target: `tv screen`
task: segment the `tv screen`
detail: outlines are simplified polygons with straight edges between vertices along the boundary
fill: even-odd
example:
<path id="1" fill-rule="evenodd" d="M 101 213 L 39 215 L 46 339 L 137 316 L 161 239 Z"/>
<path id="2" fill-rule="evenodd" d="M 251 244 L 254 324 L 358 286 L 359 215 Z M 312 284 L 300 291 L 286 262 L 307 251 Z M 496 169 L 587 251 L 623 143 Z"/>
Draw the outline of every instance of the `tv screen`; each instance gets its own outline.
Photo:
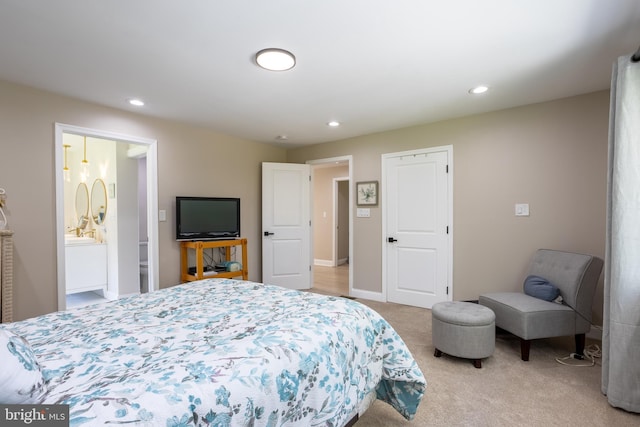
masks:
<path id="1" fill-rule="evenodd" d="M 177 240 L 208 240 L 240 237 L 240 198 L 200 197 L 176 197 L 176 234 Z"/>

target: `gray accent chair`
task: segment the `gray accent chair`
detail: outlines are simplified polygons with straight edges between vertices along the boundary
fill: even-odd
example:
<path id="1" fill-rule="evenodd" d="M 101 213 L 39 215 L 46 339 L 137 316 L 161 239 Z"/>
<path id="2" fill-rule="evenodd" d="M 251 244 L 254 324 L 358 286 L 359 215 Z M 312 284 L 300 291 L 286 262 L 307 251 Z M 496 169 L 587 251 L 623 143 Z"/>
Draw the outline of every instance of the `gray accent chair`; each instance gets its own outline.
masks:
<path id="1" fill-rule="evenodd" d="M 576 356 L 581 357 L 584 351 L 586 333 L 590 331 L 592 315 L 592 301 L 603 264 L 601 259 L 591 255 L 544 249 L 540 249 L 535 254 L 529 268 L 528 274 L 543 277 L 559 288 L 564 303 L 550 302 L 530 296 L 522 292 L 498 292 L 479 295 L 479 303 L 494 311 L 496 318 L 496 326 L 519 337 L 521 342 L 521 358 L 525 361 L 529 360 L 531 340 L 545 338 L 574 335 L 576 346 Z"/>

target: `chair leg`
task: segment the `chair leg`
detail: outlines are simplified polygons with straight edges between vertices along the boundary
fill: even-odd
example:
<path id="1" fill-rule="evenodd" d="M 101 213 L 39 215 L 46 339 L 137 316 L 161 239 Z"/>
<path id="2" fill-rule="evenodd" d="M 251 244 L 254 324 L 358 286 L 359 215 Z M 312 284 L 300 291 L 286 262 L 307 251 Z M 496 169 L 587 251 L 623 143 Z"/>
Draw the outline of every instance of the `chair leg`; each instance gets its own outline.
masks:
<path id="1" fill-rule="evenodd" d="M 575 355 L 576 353 L 576 358 L 582 360 L 584 357 L 584 351 L 585 347 L 586 335 L 584 334 L 576 334 L 575 336 L 576 350 Z"/>
<path id="2" fill-rule="evenodd" d="M 474 359 L 473 362 L 475 368 L 480 369 L 482 367 L 482 363 L 481 359 Z"/>
<path id="3" fill-rule="evenodd" d="M 531 340 L 520 339 L 521 345 L 521 359 L 524 361 L 529 361 L 530 348 Z"/>

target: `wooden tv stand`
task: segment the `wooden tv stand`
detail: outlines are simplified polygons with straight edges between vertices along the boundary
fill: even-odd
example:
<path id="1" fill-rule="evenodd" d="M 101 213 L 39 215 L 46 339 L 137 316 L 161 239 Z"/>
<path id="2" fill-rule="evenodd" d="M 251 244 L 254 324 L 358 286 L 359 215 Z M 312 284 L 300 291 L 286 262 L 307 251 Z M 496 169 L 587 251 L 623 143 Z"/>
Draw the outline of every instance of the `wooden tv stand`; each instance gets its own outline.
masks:
<path id="1" fill-rule="evenodd" d="M 186 282 L 204 279 L 205 278 L 231 278 L 241 276 L 243 280 L 248 280 L 247 251 L 247 239 L 241 238 L 242 239 L 202 241 L 188 241 L 180 242 L 181 260 L 181 282 Z M 217 274 L 208 275 L 204 273 L 203 251 L 204 249 L 225 247 L 225 257 L 226 261 L 232 261 L 231 256 L 231 246 L 241 246 L 242 254 L 241 269 L 237 271 L 217 271 Z M 190 274 L 188 270 L 188 249 L 195 249 L 196 269 L 196 274 Z"/>

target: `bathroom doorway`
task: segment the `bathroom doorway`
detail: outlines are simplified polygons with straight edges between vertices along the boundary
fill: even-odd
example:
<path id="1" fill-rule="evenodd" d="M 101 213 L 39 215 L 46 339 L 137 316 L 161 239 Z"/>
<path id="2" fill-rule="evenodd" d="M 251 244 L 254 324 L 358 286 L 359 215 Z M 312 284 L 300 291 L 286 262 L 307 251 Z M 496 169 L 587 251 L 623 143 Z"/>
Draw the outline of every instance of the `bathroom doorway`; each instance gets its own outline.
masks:
<path id="1" fill-rule="evenodd" d="M 95 296 L 113 299 L 128 295 L 157 289 L 158 273 L 157 176 L 157 149 L 155 140 L 60 124 L 56 124 L 56 196 L 58 267 L 58 309 L 63 310 L 70 306 L 85 304 Z M 108 197 L 106 203 L 107 207 L 104 227 L 96 226 L 80 232 L 76 229 L 77 217 L 70 221 L 64 212 L 74 208 L 68 197 L 64 197 L 71 187 L 75 187 L 79 179 L 71 186 L 67 180 L 68 169 L 73 165 L 77 174 L 81 164 L 78 155 L 80 150 L 74 149 L 77 153 L 69 155 L 70 144 L 65 142 L 65 136 L 83 140 L 82 159 L 94 164 L 90 172 L 90 179 L 84 178 L 85 183 L 94 180 L 102 180 Z M 89 291 L 88 300 L 73 288 L 72 298 L 67 299 L 68 259 L 68 242 L 80 239 L 68 239 L 69 234 L 88 236 L 89 240 L 97 236 L 94 243 L 104 243 L 107 248 L 108 284 L 105 288 Z M 130 185 L 136 181 L 139 185 Z"/>

